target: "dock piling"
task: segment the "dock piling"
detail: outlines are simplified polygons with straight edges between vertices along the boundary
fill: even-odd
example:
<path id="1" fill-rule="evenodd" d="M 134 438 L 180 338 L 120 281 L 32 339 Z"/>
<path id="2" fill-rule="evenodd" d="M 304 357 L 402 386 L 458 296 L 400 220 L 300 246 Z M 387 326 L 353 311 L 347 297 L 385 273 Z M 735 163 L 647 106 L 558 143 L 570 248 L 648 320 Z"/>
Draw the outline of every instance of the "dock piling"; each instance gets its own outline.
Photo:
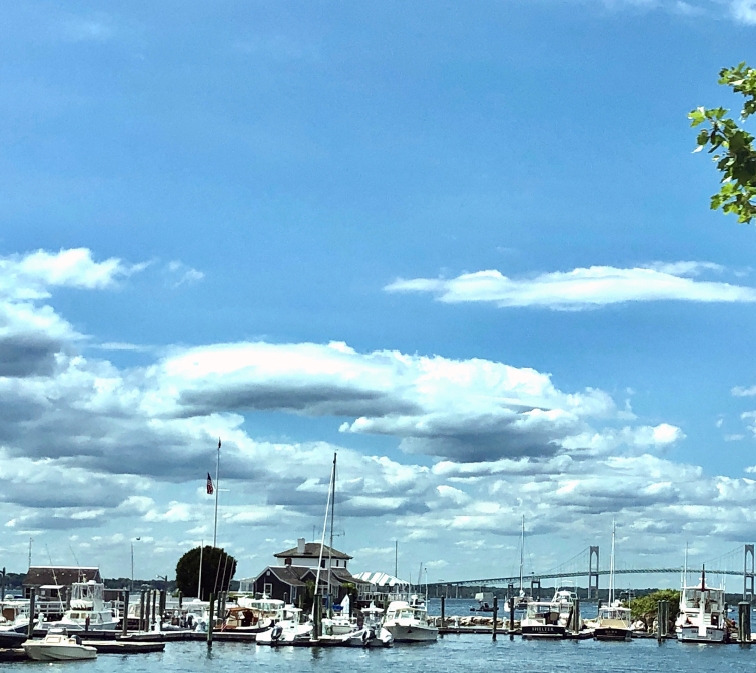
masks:
<path id="1" fill-rule="evenodd" d="M 751 626 L 750 622 L 751 610 L 751 604 L 747 601 L 742 601 L 738 603 L 738 639 L 741 644 L 751 644 Z"/>
<path id="2" fill-rule="evenodd" d="M 445 597 L 443 594 L 441 597 L 441 620 L 440 624 L 442 629 L 444 629 L 446 625 L 445 620 Z"/>
<path id="3" fill-rule="evenodd" d="M 145 630 L 144 626 L 145 604 L 145 594 L 144 590 L 140 590 L 140 607 L 138 625 L 138 631 L 142 632 Z"/>
<path id="4" fill-rule="evenodd" d="M 122 625 L 122 633 L 123 637 L 127 637 L 128 625 L 128 613 L 130 593 L 129 590 L 124 590 L 123 593 Z"/>
<path id="5" fill-rule="evenodd" d="M 498 607 L 498 597 L 494 595 L 493 602 L 493 615 L 492 636 L 492 640 L 496 642 L 497 636 L 497 629 Z"/>
<path id="6" fill-rule="evenodd" d="M 212 644 L 214 621 L 214 594 L 210 592 L 209 599 L 209 617 L 207 635 L 207 644 L 209 650 L 212 646 Z"/>
<path id="7" fill-rule="evenodd" d="M 510 640 L 514 640 L 514 632 L 515 630 L 514 626 L 515 618 L 514 620 L 515 606 L 515 602 L 514 595 L 509 597 L 509 632 Z"/>
<path id="8" fill-rule="evenodd" d="M 36 598 L 35 593 L 36 593 L 34 588 L 30 588 L 29 602 L 29 614 L 28 635 L 28 639 L 32 639 L 34 627 L 35 599 Z"/>

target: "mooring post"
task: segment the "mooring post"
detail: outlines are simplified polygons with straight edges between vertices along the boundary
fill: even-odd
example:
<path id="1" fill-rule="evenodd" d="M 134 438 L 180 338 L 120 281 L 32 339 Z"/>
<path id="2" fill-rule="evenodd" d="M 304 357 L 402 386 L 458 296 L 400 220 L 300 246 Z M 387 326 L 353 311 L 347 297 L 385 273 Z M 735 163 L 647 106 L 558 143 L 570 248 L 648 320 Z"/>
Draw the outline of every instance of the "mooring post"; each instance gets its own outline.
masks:
<path id="1" fill-rule="evenodd" d="M 5 598 L 5 593 L 6 573 L 6 569 L 4 566 L 2 569 L 0 588 L 0 602 L 4 602 Z"/>
<path id="2" fill-rule="evenodd" d="M 514 635 L 515 627 L 514 629 L 515 615 L 515 603 L 514 594 L 509 599 L 509 630 L 510 640 L 514 640 Z"/>
<path id="3" fill-rule="evenodd" d="M 572 629 L 575 634 L 579 633 L 581 629 L 580 606 L 580 600 L 576 598 L 574 602 L 573 609 L 573 622 Z"/>
<path id="4" fill-rule="evenodd" d="M 745 601 L 738 602 L 738 639 L 741 644 L 751 644 L 751 631 L 750 624 L 751 606 L 749 602 Z"/>
<path id="5" fill-rule="evenodd" d="M 212 648 L 212 643 L 214 620 L 214 594 L 210 592 L 209 599 L 209 617 L 207 635 L 207 644 L 208 648 Z"/>
<path id="6" fill-rule="evenodd" d="M 153 594 L 152 601 L 152 611 L 150 628 L 151 632 L 155 627 L 157 623 L 156 614 L 157 616 L 157 605 L 159 597 L 159 593 L 157 590 L 153 590 L 152 593 Z"/>
<path id="7" fill-rule="evenodd" d="M 145 600 L 145 594 L 144 590 L 140 590 L 140 604 L 138 624 L 138 631 L 144 631 Z"/>
<path id="8" fill-rule="evenodd" d="M 35 603 L 35 589 L 30 587 L 29 602 L 29 613 L 28 636 L 28 640 L 33 638 L 34 623 Z"/>
<path id="9" fill-rule="evenodd" d="M 159 594 L 159 598 L 158 621 L 159 631 L 162 632 L 163 628 L 163 622 L 165 610 L 166 602 L 166 590 L 160 590 Z"/>
<path id="10" fill-rule="evenodd" d="M 179 610 L 181 610 L 183 606 L 183 594 L 180 590 L 178 593 L 178 596 Z"/>
<path id="11" fill-rule="evenodd" d="M 442 629 L 446 628 L 445 627 L 445 597 L 443 594 L 441 597 L 441 620 L 440 624 Z"/>
<path id="12" fill-rule="evenodd" d="M 122 636 L 125 637 L 127 636 L 128 624 L 128 614 L 130 594 L 129 590 L 124 590 L 123 593 L 122 620 Z"/>
<path id="13" fill-rule="evenodd" d="M 494 595 L 493 602 L 493 617 L 492 634 L 492 638 L 495 642 L 497 638 L 497 629 L 498 607 L 498 597 Z"/>

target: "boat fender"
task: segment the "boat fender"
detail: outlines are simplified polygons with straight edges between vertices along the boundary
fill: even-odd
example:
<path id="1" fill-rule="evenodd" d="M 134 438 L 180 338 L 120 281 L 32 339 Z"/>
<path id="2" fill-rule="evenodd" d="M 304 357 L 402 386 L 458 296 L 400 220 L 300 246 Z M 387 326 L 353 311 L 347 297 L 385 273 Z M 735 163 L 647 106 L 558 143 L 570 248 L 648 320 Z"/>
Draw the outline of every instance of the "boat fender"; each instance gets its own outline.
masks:
<path id="1" fill-rule="evenodd" d="M 278 625 L 277 625 L 275 626 L 274 626 L 271 632 L 271 640 L 276 641 L 281 637 L 282 633 L 282 627 Z"/>
<path id="2" fill-rule="evenodd" d="M 329 635 L 328 636 L 332 635 L 332 628 L 330 625 L 325 627 L 325 635 Z"/>
<path id="3" fill-rule="evenodd" d="M 363 630 L 363 632 L 361 636 L 361 639 L 364 644 L 365 641 L 366 643 L 369 638 L 369 634 L 368 630 Z"/>

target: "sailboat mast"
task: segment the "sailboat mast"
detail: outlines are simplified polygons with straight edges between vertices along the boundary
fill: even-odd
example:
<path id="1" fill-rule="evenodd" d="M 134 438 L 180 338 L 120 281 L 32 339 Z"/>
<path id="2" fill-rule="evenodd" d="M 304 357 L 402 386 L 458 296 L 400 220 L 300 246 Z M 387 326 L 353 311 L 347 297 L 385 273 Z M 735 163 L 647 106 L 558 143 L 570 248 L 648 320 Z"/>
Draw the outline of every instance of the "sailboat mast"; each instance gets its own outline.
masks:
<path id="1" fill-rule="evenodd" d="M 615 546 L 616 524 L 615 520 L 613 518 L 612 543 L 611 547 L 610 568 L 609 597 L 609 605 L 612 606 L 614 602 L 614 583 L 615 561 Z"/>
<path id="2" fill-rule="evenodd" d="M 524 515 L 522 515 L 521 536 L 520 564 L 519 571 L 519 585 L 520 595 L 522 595 L 523 585 L 523 577 L 524 555 Z"/>
<path id="3" fill-rule="evenodd" d="M 331 492 L 330 496 L 331 506 L 330 531 L 329 540 L 328 563 L 328 602 L 329 616 L 332 616 L 332 605 L 331 588 L 332 574 L 331 570 L 332 562 L 333 538 L 334 521 L 335 499 L 336 465 L 337 454 L 334 452 L 332 471 L 331 488 Z"/>
<path id="4" fill-rule="evenodd" d="M 319 552 L 318 563 L 312 609 L 312 621 L 315 622 L 315 611 L 318 604 L 318 598 L 319 584 L 321 573 L 323 554 L 323 550 L 328 520 L 329 508 L 331 504 L 331 495 L 333 482 L 335 475 L 333 470 L 332 470 L 328 493 L 325 513 Z"/>
<path id="5" fill-rule="evenodd" d="M 219 467 L 221 440 L 219 437 L 217 453 L 216 471 L 215 490 L 215 501 L 214 524 L 213 547 L 214 549 L 216 547 L 217 529 L 218 505 L 218 499 L 220 490 L 219 485 Z"/>

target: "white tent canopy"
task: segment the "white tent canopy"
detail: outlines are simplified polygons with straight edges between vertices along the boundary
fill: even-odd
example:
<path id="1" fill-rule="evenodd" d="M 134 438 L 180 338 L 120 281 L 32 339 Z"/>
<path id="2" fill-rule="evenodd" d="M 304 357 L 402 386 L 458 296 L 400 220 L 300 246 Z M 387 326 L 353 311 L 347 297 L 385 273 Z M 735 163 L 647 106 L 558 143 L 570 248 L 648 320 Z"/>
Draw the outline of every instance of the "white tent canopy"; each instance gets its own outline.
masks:
<path id="1" fill-rule="evenodd" d="M 409 582 L 400 579 L 383 572 L 375 572 L 367 571 L 354 575 L 355 578 L 363 582 L 369 583 L 378 587 L 408 587 L 410 586 Z"/>

